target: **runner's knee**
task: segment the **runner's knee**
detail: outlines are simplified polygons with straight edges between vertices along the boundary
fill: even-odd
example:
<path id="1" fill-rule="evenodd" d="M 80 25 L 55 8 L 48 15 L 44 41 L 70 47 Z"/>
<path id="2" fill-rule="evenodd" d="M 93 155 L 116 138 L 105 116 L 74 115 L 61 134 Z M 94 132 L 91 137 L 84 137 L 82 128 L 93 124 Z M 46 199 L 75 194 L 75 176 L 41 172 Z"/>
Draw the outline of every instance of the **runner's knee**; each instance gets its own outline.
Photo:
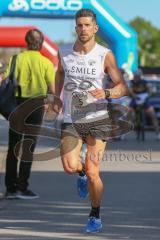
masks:
<path id="1" fill-rule="evenodd" d="M 72 174 L 73 173 L 72 169 L 71 169 L 67 166 L 63 164 L 64 173 L 65 172 L 69 174 Z"/>
<path id="2" fill-rule="evenodd" d="M 73 173 L 77 172 L 77 167 L 78 167 L 76 163 L 74 161 L 70 161 L 72 160 L 67 158 L 69 157 L 63 157 L 62 159 L 63 167 L 65 172 L 70 174 Z"/>
<path id="3" fill-rule="evenodd" d="M 87 169 L 86 174 L 88 178 L 89 182 L 93 183 L 99 176 L 99 175 L 96 171 L 88 170 Z"/>

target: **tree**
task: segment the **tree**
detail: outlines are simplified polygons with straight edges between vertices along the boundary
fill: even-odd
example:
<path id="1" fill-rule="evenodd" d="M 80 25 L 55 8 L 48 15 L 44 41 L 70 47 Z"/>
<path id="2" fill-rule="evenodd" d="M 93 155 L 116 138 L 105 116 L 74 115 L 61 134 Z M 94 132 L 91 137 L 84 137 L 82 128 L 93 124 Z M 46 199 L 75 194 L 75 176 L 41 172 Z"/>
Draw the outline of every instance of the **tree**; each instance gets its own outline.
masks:
<path id="1" fill-rule="evenodd" d="M 140 17 L 137 17 L 130 22 L 130 25 L 135 29 L 138 34 L 138 47 L 139 59 L 138 59 L 140 67 L 141 66 L 148 66 L 155 67 L 160 66 L 160 43 L 159 45 L 160 37 L 160 30 L 155 27 L 148 21 Z"/>

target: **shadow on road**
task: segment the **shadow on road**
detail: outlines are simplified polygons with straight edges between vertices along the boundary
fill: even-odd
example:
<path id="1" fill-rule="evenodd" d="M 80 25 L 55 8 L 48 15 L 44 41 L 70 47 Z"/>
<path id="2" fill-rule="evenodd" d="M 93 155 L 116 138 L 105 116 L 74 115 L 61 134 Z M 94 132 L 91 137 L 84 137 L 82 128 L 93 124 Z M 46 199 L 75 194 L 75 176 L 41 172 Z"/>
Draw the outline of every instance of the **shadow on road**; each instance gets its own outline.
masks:
<path id="1" fill-rule="evenodd" d="M 130 150 L 135 151 L 150 151 L 148 150 L 155 151 L 159 151 L 160 149 L 160 141 L 157 141 L 156 139 L 156 135 L 154 131 L 147 131 L 146 134 L 146 139 L 145 141 L 139 140 L 136 139 L 135 131 L 134 133 L 133 131 L 128 134 L 125 135 L 124 140 L 119 140 L 113 139 L 113 140 L 109 142 L 108 147 L 109 150 L 114 150 L 118 149 L 130 151 Z"/>
<path id="2" fill-rule="evenodd" d="M 36 191 L 41 197 L 36 200 L 7 200 L 1 199 L 0 204 L 0 239 L 4 239 L 13 240 L 17 239 L 32 240 L 48 240 L 52 239 L 61 240 L 72 239 L 76 240 L 81 239 L 93 239 L 93 235 L 86 235 L 83 231 L 88 217 L 89 209 L 89 204 L 88 199 L 83 200 L 79 199 L 76 193 L 76 177 L 59 172 L 32 172 L 31 183 L 32 189 Z M 119 239 L 146 240 L 159 239 L 160 233 L 160 193 L 159 189 L 160 175 L 159 171 L 155 173 L 149 172 L 108 172 L 110 173 L 102 172 L 102 177 L 105 184 L 105 188 L 101 212 L 103 223 L 103 232 L 94 235 L 94 239 L 121 240 Z M 1 192 L 3 190 L 1 185 Z"/>

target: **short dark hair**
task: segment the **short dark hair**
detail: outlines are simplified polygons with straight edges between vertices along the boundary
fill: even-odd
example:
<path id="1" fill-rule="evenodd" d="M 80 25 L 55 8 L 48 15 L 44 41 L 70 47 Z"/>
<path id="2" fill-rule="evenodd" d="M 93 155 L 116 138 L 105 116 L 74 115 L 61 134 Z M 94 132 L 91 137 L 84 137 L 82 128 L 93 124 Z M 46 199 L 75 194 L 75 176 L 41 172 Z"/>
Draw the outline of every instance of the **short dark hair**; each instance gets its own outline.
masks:
<path id="1" fill-rule="evenodd" d="M 95 21 L 97 24 L 96 14 L 90 9 L 81 9 L 78 11 L 77 12 L 75 16 L 75 19 L 77 23 L 77 19 L 81 17 L 91 17 L 93 21 Z"/>
<path id="2" fill-rule="evenodd" d="M 31 29 L 26 33 L 25 38 L 25 40 L 27 44 L 29 50 L 41 50 L 44 39 L 44 37 L 42 33 L 42 32 L 37 29 Z"/>

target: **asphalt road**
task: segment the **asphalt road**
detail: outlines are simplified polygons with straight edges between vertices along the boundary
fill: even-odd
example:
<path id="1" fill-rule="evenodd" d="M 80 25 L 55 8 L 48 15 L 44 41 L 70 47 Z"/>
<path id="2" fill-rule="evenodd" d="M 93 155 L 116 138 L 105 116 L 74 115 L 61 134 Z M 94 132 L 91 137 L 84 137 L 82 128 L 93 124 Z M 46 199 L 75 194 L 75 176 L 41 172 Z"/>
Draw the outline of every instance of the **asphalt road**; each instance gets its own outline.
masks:
<path id="1" fill-rule="evenodd" d="M 36 200 L 3 200 L 4 186 L 4 171 L 7 142 L 7 123 L 0 119 L 0 156 L 1 160 L 0 167 L 1 171 L 0 180 L 0 190 L 1 194 L 0 207 L 0 239 L 7 240 L 14 240 L 18 239 L 29 240 L 48 240 L 52 239 L 59 240 L 75 239 L 73 240 L 84 239 L 89 240 L 94 239 L 105 240 L 118 240 L 122 239 L 143 240 L 160 240 L 160 192 L 159 188 L 160 178 L 160 153 L 159 142 L 155 141 L 153 132 L 147 132 L 147 142 L 136 141 L 133 133 L 127 135 L 125 140 L 121 141 L 114 141 L 108 144 L 106 153 L 101 165 L 101 175 L 105 185 L 101 211 L 101 215 L 103 224 L 103 228 L 101 232 L 97 234 L 84 234 L 84 228 L 87 220 L 90 207 L 88 199 L 83 200 L 78 197 L 76 191 L 76 176 L 68 175 L 63 172 L 62 166 L 59 157 L 52 159 L 53 150 L 58 143 L 52 138 L 44 137 L 40 139 L 36 152 L 30 182 L 30 188 L 41 196 Z M 41 158 L 41 154 L 46 154 L 47 150 L 50 153 L 46 156 Z"/>

